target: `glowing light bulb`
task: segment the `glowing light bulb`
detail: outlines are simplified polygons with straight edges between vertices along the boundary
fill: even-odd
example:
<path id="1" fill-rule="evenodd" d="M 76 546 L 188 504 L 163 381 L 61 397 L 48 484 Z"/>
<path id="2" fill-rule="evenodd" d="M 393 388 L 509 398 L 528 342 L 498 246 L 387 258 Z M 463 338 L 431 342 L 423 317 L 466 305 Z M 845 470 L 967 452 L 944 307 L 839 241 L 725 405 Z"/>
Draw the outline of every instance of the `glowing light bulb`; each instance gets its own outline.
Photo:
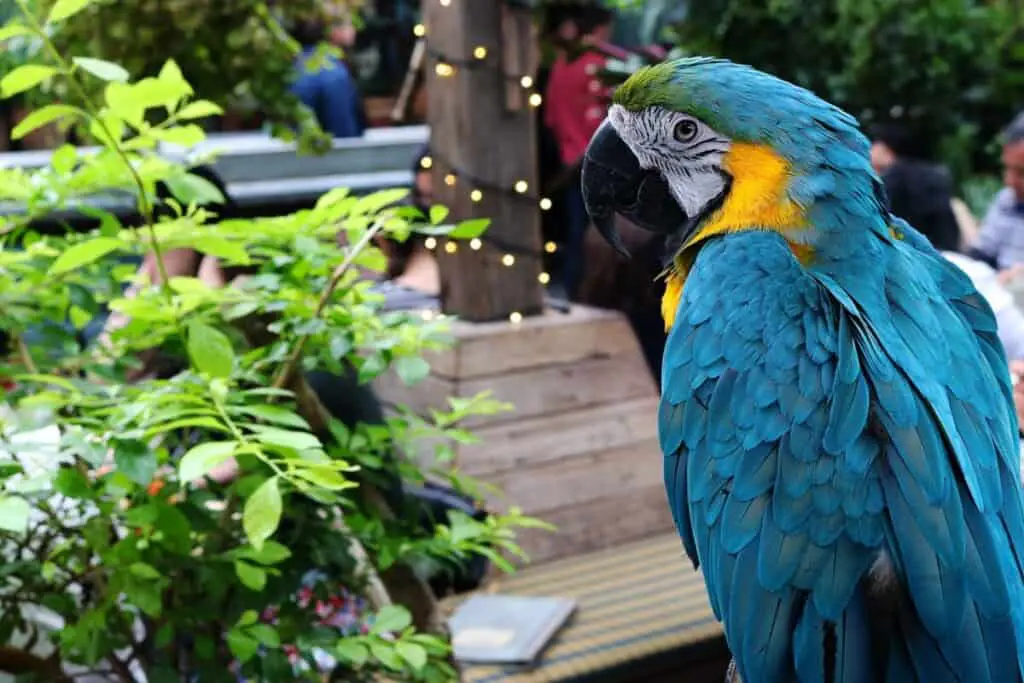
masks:
<path id="1" fill-rule="evenodd" d="M 545 243 L 544 248 L 547 253 L 555 253 L 557 250 L 557 245 L 554 241 L 549 241 Z"/>
<path id="2" fill-rule="evenodd" d="M 502 258 L 502 264 L 507 267 L 513 266 L 515 262 L 515 257 L 511 254 L 505 254 Z"/>
<path id="3" fill-rule="evenodd" d="M 448 77 L 452 76 L 455 72 L 454 66 L 443 62 L 439 62 L 435 67 L 435 73 L 440 77 Z"/>
<path id="4" fill-rule="evenodd" d="M 422 37 L 426 35 L 426 27 L 422 24 L 416 24 L 413 29 L 413 32 L 416 37 Z"/>
<path id="5" fill-rule="evenodd" d="M 531 88 L 534 82 L 531 76 L 526 75 L 520 79 L 520 83 L 523 88 Z"/>
<path id="6" fill-rule="evenodd" d="M 548 198 L 542 198 L 539 203 L 541 210 L 546 211 L 550 210 L 552 207 L 552 201 Z"/>
<path id="7" fill-rule="evenodd" d="M 545 285 L 549 284 L 551 279 L 550 274 L 546 272 L 543 272 L 538 275 L 538 280 L 541 284 Z"/>
<path id="8" fill-rule="evenodd" d="M 440 2 L 441 6 L 446 7 L 450 6 L 451 0 L 440 0 Z"/>
<path id="9" fill-rule="evenodd" d="M 486 59 L 488 52 L 486 47 L 481 45 L 474 48 L 473 53 L 474 57 L 479 60 L 483 60 Z"/>
<path id="10" fill-rule="evenodd" d="M 514 324 L 518 324 L 522 322 L 523 317 L 521 313 L 517 312 L 510 313 L 509 320 Z"/>
<path id="11" fill-rule="evenodd" d="M 473 202 L 480 202 L 483 197 L 482 191 L 475 189 L 470 193 L 470 197 Z"/>
<path id="12" fill-rule="evenodd" d="M 450 254 L 456 253 L 457 249 L 457 242 L 450 241 L 445 244 L 445 251 Z"/>
<path id="13" fill-rule="evenodd" d="M 436 248 L 437 242 L 436 238 L 432 237 L 428 237 L 424 243 L 427 249 L 432 250 Z"/>
<path id="14" fill-rule="evenodd" d="M 450 187 L 455 185 L 457 181 L 457 177 L 453 174 L 446 174 L 444 181 Z"/>
<path id="15" fill-rule="evenodd" d="M 524 180 L 520 180 L 515 183 L 514 188 L 517 193 L 523 194 L 527 192 L 529 188 L 528 182 Z"/>
<path id="16" fill-rule="evenodd" d="M 432 168 L 433 164 L 433 160 L 430 156 L 426 156 L 421 159 L 420 164 L 423 169 L 428 169 Z"/>
<path id="17" fill-rule="evenodd" d="M 469 243 L 471 249 L 475 251 L 480 250 L 482 246 L 482 241 L 478 238 L 472 238 Z"/>
<path id="18" fill-rule="evenodd" d="M 538 93 L 532 93 L 528 99 L 530 106 L 535 107 L 539 107 L 543 102 L 543 97 Z"/>

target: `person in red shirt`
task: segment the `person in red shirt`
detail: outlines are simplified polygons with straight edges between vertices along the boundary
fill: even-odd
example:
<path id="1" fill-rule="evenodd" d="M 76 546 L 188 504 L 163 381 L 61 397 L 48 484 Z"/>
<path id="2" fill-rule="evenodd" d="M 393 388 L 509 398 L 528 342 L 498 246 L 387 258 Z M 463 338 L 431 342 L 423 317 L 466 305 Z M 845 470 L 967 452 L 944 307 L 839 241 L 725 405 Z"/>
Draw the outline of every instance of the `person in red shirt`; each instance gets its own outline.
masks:
<path id="1" fill-rule="evenodd" d="M 564 250 L 563 277 L 567 296 L 573 298 L 583 274 L 583 237 L 589 221 L 582 199 L 579 176 L 579 163 L 591 138 L 602 122 L 607 112 L 610 91 L 599 78 L 608 58 L 594 47 L 607 44 L 613 30 L 614 12 L 601 7 L 586 7 L 576 21 L 581 37 L 579 48 L 567 50 L 560 55 L 552 66 L 545 94 L 545 124 L 551 131 L 557 144 L 561 161 L 565 167 L 573 169 L 564 198 L 568 223 L 567 238 Z"/>

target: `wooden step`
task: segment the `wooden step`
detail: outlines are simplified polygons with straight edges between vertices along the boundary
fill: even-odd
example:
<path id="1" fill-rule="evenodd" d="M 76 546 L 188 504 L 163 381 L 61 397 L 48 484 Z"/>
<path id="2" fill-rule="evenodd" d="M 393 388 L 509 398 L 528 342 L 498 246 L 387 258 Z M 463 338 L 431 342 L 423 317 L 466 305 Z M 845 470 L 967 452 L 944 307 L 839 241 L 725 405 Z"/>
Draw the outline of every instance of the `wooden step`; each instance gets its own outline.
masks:
<path id="1" fill-rule="evenodd" d="M 689 671 L 702 668 L 714 673 L 706 679 L 722 681 L 728 661 L 721 628 L 710 607 L 701 573 L 694 571 L 677 535 L 672 533 L 567 559 L 529 567 L 511 576 L 491 582 L 486 592 L 527 596 L 574 597 L 578 602 L 577 612 L 532 666 L 516 667 L 465 665 L 463 683 L 557 683 L 598 680 L 657 680 L 660 674 L 652 672 L 652 663 L 664 662 L 663 668 L 674 669 L 674 675 L 663 680 L 704 680 L 690 677 Z M 460 596 L 442 604 L 449 615 L 466 596 Z M 629 672 L 641 670 L 647 672 L 642 679 Z M 618 671 L 614 678 L 607 677 L 609 671 Z"/>

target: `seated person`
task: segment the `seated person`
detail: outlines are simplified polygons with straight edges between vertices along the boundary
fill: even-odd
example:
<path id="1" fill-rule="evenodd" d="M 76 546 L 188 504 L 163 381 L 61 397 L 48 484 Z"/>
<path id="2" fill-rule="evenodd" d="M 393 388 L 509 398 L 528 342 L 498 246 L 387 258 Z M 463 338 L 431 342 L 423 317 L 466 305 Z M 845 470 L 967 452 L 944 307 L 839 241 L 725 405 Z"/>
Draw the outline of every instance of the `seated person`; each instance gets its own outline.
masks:
<path id="1" fill-rule="evenodd" d="M 362 103 L 356 84 L 347 67 L 342 61 L 332 56 L 326 58 L 325 63 L 314 70 L 309 63 L 318 44 L 327 39 L 329 30 L 322 22 L 301 22 L 292 32 L 302 47 L 302 52 L 297 61 L 298 77 L 292 87 L 293 93 L 314 112 L 321 127 L 335 138 L 349 138 L 363 135 L 365 127 L 365 117 L 361 111 Z"/>
<path id="2" fill-rule="evenodd" d="M 661 310 L 661 300 L 665 290 L 664 280 L 659 277 L 663 270 L 664 239 L 639 228 L 620 216 L 615 216 L 616 227 L 632 257 L 626 260 L 594 231 L 588 231 L 584 243 L 585 273 L 578 296 L 579 302 L 590 306 L 621 311 L 627 317 L 656 383 L 660 386 L 662 358 L 667 337 Z"/>
<path id="3" fill-rule="evenodd" d="M 375 285 L 374 290 L 385 296 L 385 310 L 428 309 L 439 310 L 440 276 L 437 260 L 427 245 L 426 239 L 419 234 L 412 234 L 402 243 L 380 237 L 376 243 L 388 258 L 387 274 Z M 417 157 L 413 168 L 414 178 L 411 200 L 413 205 L 420 209 L 424 214 L 428 212 L 433 200 L 431 171 L 423 167 L 422 160 L 429 156 L 429 148 L 425 146 Z"/>
<path id="4" fill-rule="evenodd" d="M 960 249 L 960 229 L 953 207 L 953 178 L 946 167 L 927 161 L 927 151 L 901 123 L 888 123 L 875 126 L 872 132 L 871 161 L 875 169 L 881 176 L 893 213 L 905 220 L 920 232 L 941 252 Z"/>
<path id="5" fill-rule="evenodd" d="M 1005 282 L 1017 279 L 1024 271 L 1024 111 L 1005 130 L 1002 157 L 1004 171 L 1004 188 L 994 199 L 983 221 L 977 237 L 969 253 L 975 258 L 984 261 L 1000 271 L 1000 277 Z"/>
<path id="6" fill-rule="evenodd" d="M 944 256 L 967 274 L 980 294 L 986 299 L 995 314 L 998 326 L 998 335 L 1004 347 L 1008 359 L 1012 362 L 1024 362 L 1024 314 L 1016 306 L 1013 295 L 1000 282 L 997 271 L 986 263 L 956 252 L 942 252 Z"/>

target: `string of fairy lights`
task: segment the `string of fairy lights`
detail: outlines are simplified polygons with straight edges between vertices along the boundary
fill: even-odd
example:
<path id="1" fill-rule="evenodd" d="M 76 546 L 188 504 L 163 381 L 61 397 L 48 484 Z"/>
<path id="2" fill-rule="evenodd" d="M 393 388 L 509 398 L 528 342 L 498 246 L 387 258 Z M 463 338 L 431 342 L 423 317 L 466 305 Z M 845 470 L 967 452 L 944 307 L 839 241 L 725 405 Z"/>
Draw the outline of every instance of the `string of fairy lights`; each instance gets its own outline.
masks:
<path id="1" fill-rule="evenodd" d="M 457 76 L 460 71 L 486 69 L 497 72 L 503 80 L 515 83 L 526 92 L 526 103 L 534 110 L 543 103 L 543 96 L 535 90 L 536 82 L 531 74 L 508 74 L 492 57 L 495 51 L 483 44 L 474 46 L 469 57 L 456 57 L 434 47 L 427 39 L 427 27 L 418 23 L 413 30 L 414 35 L 424 42 L 426 52 L 434 61 L 434 73 L 439 78 L 445 79 Z M 525 179 L 517 180 L 509 187 L 490 182 L 460 168 L 432 149 L 430 154 L 421 158 L 420 167 L 427 170 L 437 167 L 444 169 L 443 182 L 449 187 L 468 187 L 468 198 L 474 203 L 482 202 L 486 193 L 492 192 L 535 205 L 542 211 L 551 211 L 554 202 L 549 198 L 530 193 L 530 183 Z M 540 252 L 507 243 L 488 235 L 469 240 L 468 247 L 477 252 L 486 244 L 503 252 L 499 263 L 506 267 L 514 267 L 520 258 L 543 258 L 559 251 L 556 242 L 547 241 Z M 450 254 L 456 253 L 460 247 L 457 241 L 445 241 L 441 243 L 436 237 L 426 239 L 426 248 L 433 250 L 439 248 Z M 544 285 L 550 284 L 551 278 L 549 272 L 540 272 L 537 280 Z M 512 313 L 508 318 L 515 323 L 522 321 L 522 314 Z M 442 7 L 450 7 L 452 0 L 438 0 Z"/>

